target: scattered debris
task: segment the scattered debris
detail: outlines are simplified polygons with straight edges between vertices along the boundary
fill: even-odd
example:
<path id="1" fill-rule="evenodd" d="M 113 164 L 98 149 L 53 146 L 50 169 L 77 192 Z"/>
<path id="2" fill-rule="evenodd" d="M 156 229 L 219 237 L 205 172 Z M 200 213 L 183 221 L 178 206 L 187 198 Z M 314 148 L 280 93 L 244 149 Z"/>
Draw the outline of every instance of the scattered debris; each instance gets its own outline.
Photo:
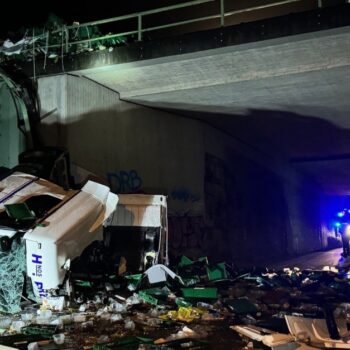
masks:
<path id="1" fill-rule="evenodd" d="M 169 276 L 173 279 L 175 279 L 175 277 L 181 278 L 179 277 L 172 271 L 167 267 L 163 265 L 159 264 L 158 264 L 149 268 L 145 273 L 147 276 L 150 284 L 154 284 L 167 281 L 167 276 Z"/>
<path id="2" fill-rule="evenodd" d="M 82 349 L 104 350 L 125 349 L 187 349 L 268 348 L 282 350 L 296 349 L 305 350 L 324 348 L 350 348 L 350 287 L 348 273 L 329 266 L 319 270 L 301 270 L 295 267 L 277 271 L 262 269 L 238 270 L 223 262 L 211 264 L 205 256 L 194 261 L 183 255 L 177 264 L 169 265 L 167 253 L 167 228 L 165 224 L 166 202 L 165 196 L 152 196 L 120 195 L 116 210 L 117 196 L 110 193 L 108 187 L 89 181 L 80 191 L 72 193 L 39 178 L 15 173 L 1 182 L 0 203 L 0 236 L 3 242 L 0 258 L 2 276 L 0 283 L 0 349 Z M 93 239 L 81 238 L 105 224 L 103 241 L 94 242 L 83 250 Z M 40 192 L 41 196 L 48 193 L 53 197 L 39 204 L 28 200 Z M 141 237 L 136 253 L 132 246 L 137 241 L 129 241 L 130 235 Z M 51 262 L 49 267 L 43 267 L 44 262 Z"/>
<path id="3" fill-rule="evenodd" d="M 150 268 L 143 273 L 119 275 L 116 269 L 113 283 L 102 279 L 98 283 L 91 278 L 85 281 L 83 290 L 73 291 L 71 297 L 57 295 L 43 298 L 41 303 L 21 303 L 21 312 L 0 317 L 0 344 L 18 349 L 73 349 L 176 349 L 180 348 L 197 349 L 226 349 L 233 344 L 238 348 L 256 349 L 267 348 L 282 350 L 296 349 L 305 350 L 324 348 L 350 348 L 348 327 L 350 316 L 349 286 L 347 277 L 332 269 L 300 271 L 296 268 L 279 271 L 254 270 L 248 271 L 235 271 L 225 264 L 225 279 L 221 273 L 214 277 L 206 272 L 217 270 L 217 265 L 211 266 L 206 259 L 186 264 L 190 259 L 183 257 L 180 263 L 169 268 L 163 265 L 155 265 L 155 278 L 150 277 Z M 233 330 L 231 339 L 227 334 L 212 347 L 214 340 L 226 327 Z M 198 281 L 190 287 L 184 288 L 183 283 L 189 278 Z M 135 280 L 135 289 L 131 291 L 128 287 Z"/>

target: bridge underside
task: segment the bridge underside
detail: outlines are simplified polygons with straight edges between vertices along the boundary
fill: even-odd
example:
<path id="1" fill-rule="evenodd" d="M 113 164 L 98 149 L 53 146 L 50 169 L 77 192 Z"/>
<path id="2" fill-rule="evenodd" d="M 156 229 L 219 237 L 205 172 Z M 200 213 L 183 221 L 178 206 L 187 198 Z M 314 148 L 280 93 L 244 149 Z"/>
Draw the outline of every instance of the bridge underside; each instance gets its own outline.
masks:
<path id="1" fill-rule="evenodd" d="M 293 162 L 296 167 L 312 176 L 323 188 L 326 193 L 350 194 L 350 181 L 347 175 L 350 170 L 350 83 L 348 78 L 350 74 L 350 7 L 346 6 L 270 19 L 263 21 L 204 32 L 195 33 L 156 42 L 136 43 L 128 47 L 117 48 L 112 52 L 97 52 L 80 55 L 64 61 L 65 71 L 90 79 L 119 93 L 121 99 L 202 120 L 251 145 L 269 154 L 280 156 Z M 37 67 L 37 76 L 62 73 L 63 64 L 49 64 L 44 72 L 38 62 Z"/>
<path id="2" fill-rule="evenodd" d="M 291 159 L 297 167 L 309 173 L 330 193 L 350 193 L 350 182 L 347 175 L 350 168 L 350 134 L 348 130 L 350 126 L 350 82 L 348 78 L 350 74 L 350 27 L 335 29 L 210 50 L 149 60 L 78 71 L 73 73 L 84 76 L 119 92 L 122 99 L 157 108 L 170 110 L 190 117 L 202 119 L 240 139 L 270 153 L 278 153 Z"/>

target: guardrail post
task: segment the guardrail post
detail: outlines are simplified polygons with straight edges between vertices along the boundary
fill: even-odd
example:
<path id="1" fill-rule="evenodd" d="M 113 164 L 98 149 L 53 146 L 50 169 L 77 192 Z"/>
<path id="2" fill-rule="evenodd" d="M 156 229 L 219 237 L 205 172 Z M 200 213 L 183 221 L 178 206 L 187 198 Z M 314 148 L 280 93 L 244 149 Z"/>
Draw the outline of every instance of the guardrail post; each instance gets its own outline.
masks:
<path id="1" fill-rule="evenodd" d="M 142 16 L 140 13 L 138 16 L 138 41 L 142 41 Z"/>
<path id="2" fill-rule="evenodd" d="M 224 17 L 225 13 L 224 4 L 224 0 L 220 0 L 220 24 L 223 28 L 224 24 Z"/>
<path id="3" fill-rule="evenodd" d="M 32 45 L 33 65 L 33 78 L 35 82 L 36 80 L 36 70 L 35 53 L 35 30 L 33 27 L 32 36 L 32 41 L 33 39 Z"/>

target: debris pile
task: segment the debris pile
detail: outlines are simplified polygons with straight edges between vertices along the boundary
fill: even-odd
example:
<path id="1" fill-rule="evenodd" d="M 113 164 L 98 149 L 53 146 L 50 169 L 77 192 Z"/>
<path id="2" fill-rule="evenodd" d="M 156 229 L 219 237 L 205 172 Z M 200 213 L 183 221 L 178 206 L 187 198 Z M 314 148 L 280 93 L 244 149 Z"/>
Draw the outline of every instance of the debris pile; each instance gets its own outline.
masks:
<path id="1" fill-rule="evenodd" d="M 348 325 L 350 318 L 350 288 L 348 275 L 331 268 L 318 271 L 313 270 L 285 269 L 279 272 L 262 269 L 238 270 L 224 263 L 210 265 L 206 257 L 194 261 L 184 256 L 169 268 L 160 264 L 154 265 L 141 274 L 131 275 L 125 272 L 122 276 L 118 274 L 83 280 L 71 276 L 72 292 L 69 298 L 56 292 L 43 298 L 41 303 L 36 304 L 28 300 L 21 303 L 21 311 L 14 314 L 2 314 L 0 318 L 0 344 L 17 349 L 91 349 L 95 350 L 124 349 L 264 349 L 286 349 L 350 348 Z"/>
<path id="2" fill-rule="evenodd" d="M 128 41 L 135 41 L 134 35 L 129 35 L 128 38 L 122 34 L 118 34 L 112 33 L 103 26 L 87 24 L 81 24 L 75 21 L 72 25 L 68 25 L 60 18 L 51 13 L 42 28 L 22 28 L 17 31 L 15 37 L 21 39 L 15 42 L 8 38 L 4 41 L 0 40 L 0 63 L 15 57 L 20 60 L 32 60 L 38 57 L 45 58 L 44 68 L 45 67 L 47 58 L 57 61 L 65 56 L 78 54 L 84 52 L 98 51 L 107 50 L 111 53 L 115 47 L 126 45 Z"/>

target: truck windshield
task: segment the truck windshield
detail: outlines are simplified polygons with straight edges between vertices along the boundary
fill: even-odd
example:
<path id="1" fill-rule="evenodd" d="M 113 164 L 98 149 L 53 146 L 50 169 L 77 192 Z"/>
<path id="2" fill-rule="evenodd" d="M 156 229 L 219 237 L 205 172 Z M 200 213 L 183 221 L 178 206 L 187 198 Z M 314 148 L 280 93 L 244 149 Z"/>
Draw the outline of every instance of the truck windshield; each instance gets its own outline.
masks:
<path id="1" fill-rule="evenodd" d="M 0 227 L 4 228 L 8 228 L 17 230 L 24 231 L 30 228 L 36 221 L 41 219 L 45 217 L 49 211 L 61 202 L 61 200 L 55 197 L 48 195 L 40 195 L 36 196 L 33 196 L 24 201 L 27 205 L 30 211 L 34 214 L 33 219 L 21 220 L 17 220 L 9 216 L 5 210 L 0 213 Z"/>

